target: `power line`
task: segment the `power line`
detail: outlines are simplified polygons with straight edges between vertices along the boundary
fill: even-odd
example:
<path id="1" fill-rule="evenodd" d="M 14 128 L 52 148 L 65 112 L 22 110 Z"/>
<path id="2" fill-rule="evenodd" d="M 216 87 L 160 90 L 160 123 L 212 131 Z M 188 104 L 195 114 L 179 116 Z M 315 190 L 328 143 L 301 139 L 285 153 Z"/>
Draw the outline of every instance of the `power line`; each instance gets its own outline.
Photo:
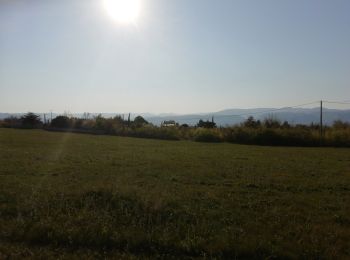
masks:
<path id="1" fill-rule="evenodd" d="M 338 104 L 346 105 L 350 105 L 350 102 L 344 102 L 330 101 L 324 101 L 325 103 Z"/>
<path id="2" fill-rule="evenodd" d="M 314 101 L 314 102 L 307 103 L 293 106 L 280 108 L 270 110 L 266 111 L 262 111 L 250 113 L 239 114 L 238 116 L 245 116 L 249 115 L 262 114 L 271 113 L 277 111 L 286 110 L 300 107 L 309 105 L 319 103 L 318 101 Z"/>

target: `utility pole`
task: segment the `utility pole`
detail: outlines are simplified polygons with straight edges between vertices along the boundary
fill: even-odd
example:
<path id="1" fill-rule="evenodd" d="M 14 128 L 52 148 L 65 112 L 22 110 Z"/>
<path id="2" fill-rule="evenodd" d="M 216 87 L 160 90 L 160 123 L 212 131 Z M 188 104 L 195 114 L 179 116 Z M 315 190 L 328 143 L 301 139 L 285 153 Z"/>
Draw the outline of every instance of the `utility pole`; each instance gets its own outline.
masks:
<path id="1" fill-rule="evenodd" d="M 128 115 L 128 127 L 130 127 L 130 112 Z"/>
<path id="2" fill-rule="evenodd" d="M 320 104 L 320 137 L 321 143 L 322 145 L 323 137 L 323 102 L 321 99 Z"/>
<path id="3" fill-rule="evenodd" d="M 52 116 L 52 110 L 50 110 L 51 116 L 50 123 L 52 122 L 52 118 L 53 114 Z"/>

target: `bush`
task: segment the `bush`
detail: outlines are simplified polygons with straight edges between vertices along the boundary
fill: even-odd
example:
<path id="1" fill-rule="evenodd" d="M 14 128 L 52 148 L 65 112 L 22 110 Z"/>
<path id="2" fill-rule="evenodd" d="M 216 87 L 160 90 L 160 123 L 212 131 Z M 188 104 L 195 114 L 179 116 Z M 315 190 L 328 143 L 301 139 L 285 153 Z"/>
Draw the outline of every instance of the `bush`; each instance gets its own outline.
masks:
<path id="1" fill-rule="evenodd" d="M 325 145 L 331 146 L 344 147 L 350 147 L 350 129 L 332 129 L 334 130 L 330 130 L 326 131 L 325 140 Z"/>
<path id="2" fill-rule="evenodd" d="M 61 128 L 72 128 L 73 126 L 73 120 L 70 118 L 66 116 L 58 116 L 52 120 L 51 125 L 52 127 Z"/>
<path id="3" fill-rule="evenodd" d="M 52 120 L 51 124 L 52 130 L 65 129 L 73 131 L 96 134 L 106 134 L 144 138 L 148 138 L 168 140 L 190 140 L 200 142 L 227 142 L 243 144 L 279 146 L 317 146 L 321 145 L 341 147 L 350 147 L 350 124 L 342 121 L 335 121 L 333 125 L 325 127 L 325 134 L 321 142 L 318 125 L 291 125 L 286 121 L 282 123 L 272 117 L 265 119 L 262 123 L 250 116 L 245 122 L 238 126 L 219 128 L 215 128 L 215 123 L 207 121 L 207 122 L 200 120 L 200 124 L 204 127 L 191 127 L 185 124 L 181 126 L 167 127 L 158 127 L 151 124 L 141 117 L 136 117 L 134 121 L 127 121 L 119 116 L 112 118 L 105 118 L 100 115 L 91 119 L 82 119 L 63 116 L 59 116 Z M 10 117 L 0 121 L 0 127 L 18 127 L 35 128 L 43 126 L 38 115 L 29 113 L 20 118 Z"/>
<path id="4" fill-rule="evenodd" d="M 242 127 L 232 127 L 223 129 L 224 135 L 224 140 L 228 142 L 244 144 L 269 145 L 276 146 L 276 145 L 293 146 L 315 146 L 319 145 L 319 137 L 310 130 L 295 128 L 270 128 L 262 127 L 258 128 Z"/>
<path id="5" fill-rule="evenodd" d="M 251 128 L 245 127 L 231 127 L 223 130 L 224 134 L 224 140 L 228 142 L 244 144 L 253 144 L 255 139 L 257 130 Z"/>
<path id="6" fill-rule="evenodd" d="M 194 137 L 193 135 L 194 141 L 201 142 L 221 142 L 222 140 L 219 131 L 212 129 L 201 128 L 197 128 L 194 133 Z"/>
<path id="7" fill-rule="evenodd" d="M 134 119 L 133 124 L 133 126 L 136 127 L 141 127 L 146 125 L 149 124 L 142 116 L 138 116 Z"/>
<path id="8" fill-rule="evenodd" d="M 167 140 L 180 140 L 180 138 L 179 131 L 175 128 L 169 128 L 150 126 L 143 126 L 145 127 L 137 128 L 131 131 L 131 135 L 135 137 L 148 138 L 160 139 Z"/>
<path id="9" fill-rule="evenodd" d="M 20 119 L 16 117 L 10 116 L 12 117 L 5 118 L 3 121 L 2 126 L 8 128 L 20 128 L 22 123 Z"/>
<path id="10" fill-rule="evenodd" d="M 336 120 L 335 122 L 334 120 L 333 127 L 334 129 L 341 130 L 346 129 L 350 129 L 350 124 L 346 122 L 344 122 L 340 120 Z"/>
<path id="11" fill-rule="evenodd" d="M 283 144 L 284 139 L 282 135 L 277 130 L 273 129 L 265 128 L 261 128 L 257 133 L 255 140 L 257 144 L 264 145 L 278 145 Z"/>

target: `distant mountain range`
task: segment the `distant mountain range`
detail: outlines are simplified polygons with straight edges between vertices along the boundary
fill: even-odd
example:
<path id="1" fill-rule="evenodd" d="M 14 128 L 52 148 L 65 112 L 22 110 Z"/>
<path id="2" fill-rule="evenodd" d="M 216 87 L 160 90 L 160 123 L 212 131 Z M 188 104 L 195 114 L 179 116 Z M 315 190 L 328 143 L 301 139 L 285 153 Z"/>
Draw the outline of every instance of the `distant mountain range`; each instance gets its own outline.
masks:
<path id="1" fill-rule="evenodd" d="M 174 120 L 179 123 L 193 125 L 197 123 L 199 119 L 206 120 L 212 120 L 212 116 L 215 122 L 220 126 L 233 125 L 241 123 L 250 116 L 252 116 L 257 119 L 262 120 L 271 116 L 281 121 L 287 121 L 292 124 L 304 124 L 319 123 L 320 119 L 320 108 L 288 108 L 284 109 L 264 108 L 256 108 L 254 109 L 231 109 L 223 110 L 218 112 L 201 114 L 179 115 L 158 116 L 144 117 L 149 121 L 155 124 L 159 124 L 165 120 Z M 327 109 L 323 109 L 323 122 L 326 124 L 331 124 L 336 120 L 340 120 L 350 122 L 350 110 Z"/>
<path id="2" fill-rule="evenodd" d="M 195 125 L 200 119 L 205 120 L 210 120 L 214 119 L 218 126 L 234 125 L 242 122 L 250 116 L 262 120 L 267 117 L 272 116 L 281 121 L 287 121 L 292 124 L 302 124 L 319 123 L 320 117 L 320 108 L 287 108 L 283 109 L 265 108 L 256 108 L 252 109 L 229 109 L 211 113 L 202 113 L 181 115 L 169 113 L 165 114 L 155 114 L 147 113 L 131 114 L 131 119 L 138 115 L 142 116 L 148 121 L 156 125 L 160 125 L 164 120 L 173 120 L 180 124 L 184 124 Z M 336 120 L 340 120 L 350 122 L 350 110 L 329 109 L 325 108 L 323 111 L 323 119 L 325 124 L 331 124 Z M 20 116 L 24 113 L 0 113 L 0 120 L 10 116 Z M 112 117 L 116 115 L 122 115 L 117 113 L 101 113 L 105 117 Z M 76 113 L 72 116 L 79 117 L 83 117 L 83 113 Z M 99 113 L 90 113 L 90 118 L 99 114 Z M 47 113 L 45 118 L 50 119 L 51 115 Z M 59 114 L 53 114 L 53 118 L 57 116 Z M 124 113 L 125 120 L 128 114 Z M 43 118 L 43 113 L 38 113 Z"/>

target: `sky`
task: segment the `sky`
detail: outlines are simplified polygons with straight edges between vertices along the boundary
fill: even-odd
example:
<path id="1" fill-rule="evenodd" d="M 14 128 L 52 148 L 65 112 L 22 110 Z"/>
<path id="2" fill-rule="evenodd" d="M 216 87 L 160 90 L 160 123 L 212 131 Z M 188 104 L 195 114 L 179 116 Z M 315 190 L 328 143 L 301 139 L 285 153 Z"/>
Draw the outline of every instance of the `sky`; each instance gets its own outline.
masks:
<path id="1" fill-rule="evenodd" d="M 102 0 L 0 0 L 0 112 L 46 112 L 52 110 L 56 112 L 125 112 L 178 113 L 212 112 L 230 108 L 278 107 L 295 105 L 324 99 L 341 101 L 350 100 L 350 1 L 346 0 L 184 0 L 141 0 L 140 15 L 134 22 L 128 24 L 116 22 L 108 14 Z"/>

